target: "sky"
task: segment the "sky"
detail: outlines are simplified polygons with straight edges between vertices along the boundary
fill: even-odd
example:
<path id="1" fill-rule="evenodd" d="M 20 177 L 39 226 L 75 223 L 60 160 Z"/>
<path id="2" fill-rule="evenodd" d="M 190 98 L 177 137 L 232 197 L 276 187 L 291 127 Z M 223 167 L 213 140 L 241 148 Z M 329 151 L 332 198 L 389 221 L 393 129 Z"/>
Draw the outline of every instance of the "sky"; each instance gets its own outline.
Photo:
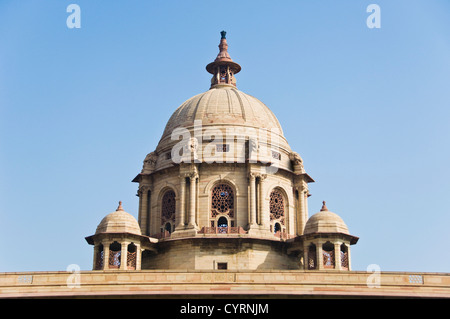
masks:
<path id="1" fill-rule="evenodd" d="M 117 208 L 118 201 L 122 201 L 125 210 L 137 218 L 137 184 L 130 181 L 140 172 L 144 156 L 155 149 L 170 115 L 186 100 L 209 89 L 210 77 L 204 67 L 217 56 L 221 30 L 226 30 L 230 56 L 243 67 L 236 77 L 239 90 L 256 97 L 269 106 L 279 120 L 291 148 L 302 156 L 306 171 L 316 181 L 310 185 L 309 216 L 319 211 L 325 199 L 329 210 L 343 217 L 352 235 L 361 238 L 351 249 L 353 270 L 366 271 L 369 265 L 377 264 L 381 271 L 450 272 L 449 238 L 450 206 L 450 2 L 446 0 L 294 1 L 243 1 L 69 0 L 1 0 L 0 9 L 0 272 L 33 271 L 64 271 L 70 264 L 78 264 L 83 271 L 92 269 L 93 248 L 84 239 L 93 234 L 102 218 Z M 80 7 L 81 28 L 69 28 L 67 7 L 73 3 Z M 367 7 L 373 3 L 380 7 L 380 28 L 369 28 Z"/>

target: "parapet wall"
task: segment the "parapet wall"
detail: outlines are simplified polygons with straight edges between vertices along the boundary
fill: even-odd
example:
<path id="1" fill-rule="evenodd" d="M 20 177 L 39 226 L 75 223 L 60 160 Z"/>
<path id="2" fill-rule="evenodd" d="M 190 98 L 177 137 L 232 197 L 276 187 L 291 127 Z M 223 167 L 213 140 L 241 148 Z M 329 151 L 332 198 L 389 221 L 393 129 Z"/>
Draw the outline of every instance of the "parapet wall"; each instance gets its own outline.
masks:
<path id="1" fill-rule="evenodd" d="M 354 271 L 311 271 L 297 270 L 275 271 L 233 271 L 227 270 L 203 271 L 143 270 L 141 271 L 117 271 L 43 272 L 0 273 L 0 298 L 40 298 L 44 297 L 95 298 L 115 297 L 140 298 L 188 297 L 205 298 L 231 296 L 238 298 L 246 297 L 269 298 L 337 297 L 385 297 L 450 298 L 450 273 L 423 273 L 389 272 L 373 273 Z"/>

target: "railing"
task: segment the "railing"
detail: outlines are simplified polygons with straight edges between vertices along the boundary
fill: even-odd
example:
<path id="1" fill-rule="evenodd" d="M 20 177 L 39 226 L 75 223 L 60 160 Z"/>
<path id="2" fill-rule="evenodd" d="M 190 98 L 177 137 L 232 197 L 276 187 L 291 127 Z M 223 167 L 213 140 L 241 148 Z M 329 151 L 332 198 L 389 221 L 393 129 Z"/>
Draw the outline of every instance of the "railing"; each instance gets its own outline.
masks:
<path id="1" fill-rule="evenodd" d="M 200 234 L 247 234 L 247 232 L 241 227 L 202 227 L 202 229 L 197 233 Z"/>
<path id="2" fill-rule="evenodd" d="M 136 260 L 137 256 L 136 252 L 129 252 L 128 250 L 127 255 L 127 269 L 135 270 L 136 268 Z"/>
<path id="3" fill-rule="evenodd" d="M 279 231 L 278 231 L 274 233 L 274 237 L 279 238 L 281 240 L 285 240 L 297 237 L 294 235 L 292 235 L 285 232 Z"/>
<path id="4" fill-rule="evenodd" d="M 209 235 L 231 234 L 240 235 L 247 234 L 247 230 L 246 232 L 240 225 L 239 227 L 203 227 L 196 233 L 200 234 Z M 171 233 L 165 230 L 165 231 L 151 235 L 150 237 L 158 239 L 165 239 L 171 237 Z M 290 235 L 285 232 L 277 231 L 279 232 L 274 233 L 274 237 L 278 238 L 281 240 L 286 240 L 290 238 L 295 237 Z"/>
<path id="5" fill-rule="evenodd" d="M 95 270 L 101 270 L 103 269 L 104 255 L 104 251 L 102 250 L 103 251 L 98 251 L 97 254 L 96 262 L 95 266 Z"/>
<path id="6" fill-rule="evenodd" d="M 314 250 L 309 250 L 308 255 L 308 270 L 312 270 L 317 268 L 316 253 L 316 251 Z"/>
<path id="7" fill-rule="evenodd" d="M 344 269 L 348 269 L 349 264 L 348 259 L 348 252 L 344 252 L 342 251 L 340 252 L 341 260 L 341 268 Z"/>
<path id="8" fill-rule="evenodd" d="M 288 237 L 287 233 L 286 232 L 278 231 L 274 233 L 274 236 L 281 239 L 287 239 Z"/>

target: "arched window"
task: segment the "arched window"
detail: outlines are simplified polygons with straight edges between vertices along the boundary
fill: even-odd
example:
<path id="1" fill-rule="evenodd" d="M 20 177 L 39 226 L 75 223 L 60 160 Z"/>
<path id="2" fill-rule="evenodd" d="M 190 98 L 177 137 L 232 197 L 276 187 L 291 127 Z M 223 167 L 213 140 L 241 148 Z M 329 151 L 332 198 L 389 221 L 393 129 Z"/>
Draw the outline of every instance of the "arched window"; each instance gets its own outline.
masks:
<path id="1" fill-rule="evenodd" d="M 112 243 L 109 248 L 110 253 L 109 254 L 109 268 L 113 268 L 116 269 L 120 268 L 121 262 L 121 245 L 117 242 L 116 241 Z"/>
<path id="2" fill-rule="evenodd" d="M 323 256 L 323 267 L 326 268 L 334 268 L 335 266 L 335 261 L 334 246 L 332 243 L 328 242 L 327 242 L 322 246 Z"/>
<path id="3" fill-rule="evenodd" d="M 162 200 L 161 209 L 161 225 L 166 225 L 167 222 L 171 222 L 174 223 L 175 221 L 175 214 L 176 206 L 175 193 L 173 190 L 169 190 L 164 193 Z"/>
<path id="4" fill-rule="evenodd" d="M 276 233 L 282 231 L 281 226 L 279 223 L 275 223 L 274 229 L 274 233 Z"/>
<path id="5" fill-rule="evenodd" d="M 220 217 L 218 221 L 218 227 L 228 227 L 228 222 L 226 218 L 224 217 Z"/>
<path id="6" fill-rule="evenodd" d="M 285 227 L 284 229 L 285 221 L 285 202 L 284 197 L 281 191 L 275 188 L 270 194 L 270 214 L 271 230 L 278 236 L 285 232 Z"/>
<path id="7" fill-rule="evenodd" d="M 131 269 L 135 270 L 136 268 L 136 260 L 137 248 L 135 244 L 131 243 L 130 243 L 127 248 L 127 269 Z"/>
<path id="8" fill-rule="evenodd" d="M 167 222 L 164 227 L 164 230 L 170 233 L 172 232 L 172 226 L 170 222 Z"/>
<path id="9" fill-rule="evenodd" d="M 233 189 L 228 185 L 223 183 L 215 186 L 212 190 L 211 197 L 212 197 L 211 206 L 211 217 L 214 218 L 220 214 L 226 214 L 229 218 L 234 218 L 234 194 Z"/>
<path id="10" fill-rule="evenodd" d="M 316 259 L 317 261 L 316 252 L 316 246 L 313 244 L 311 244 L 308 249 L 308 257 L 307 255 L 308 261 L 308 269 L 311 270 L 315 269 L 317 268 L 317 264 Z"/>
<path id="11" fill-rule="evenodd" d="M 95 270 L 102 270 L 103 268 L 104 257 L 104 253 L 103 244 L 100 244 L 98 247 L 96 259 Z"/>
<path id="12" fill-rule="evenodd" d="M 348 269 L 349 267 L 348 251 L 348 247 L 344 244 L 343 243 L 340 247 L 340 251 L 341 267 L 343 269 Z"/>
<path id="13" fill-rule="evenodd" d="M 217 230 L 218 233 L 227 233 L 228 229 L 228 221 L 226 217 L 223 216 L 219 218 L 217 224 L 218 229 Z"/>

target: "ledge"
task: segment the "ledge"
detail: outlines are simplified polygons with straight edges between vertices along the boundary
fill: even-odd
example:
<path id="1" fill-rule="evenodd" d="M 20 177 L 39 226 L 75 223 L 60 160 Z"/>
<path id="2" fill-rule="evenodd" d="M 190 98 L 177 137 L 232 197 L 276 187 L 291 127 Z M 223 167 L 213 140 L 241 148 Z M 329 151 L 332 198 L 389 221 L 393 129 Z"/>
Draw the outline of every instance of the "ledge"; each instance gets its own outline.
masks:
<path id="1" fill-rule="evenodd" d="M 450 274 L 442 273 L 380 272 L 379 277 L 379 286 L 374 287 L 372 279 L 374 274 L 360 271 L 306 271 L 302 270 L 266 271 L 234 271 L 224 270 L 210 271 L 176 270 L 152 270 L 130 271 L 110 270 L 106 271 L 82 271 L 74 278 L 74 273 L 61 271 L 49 272 L 32 272 L 0 273 L 0 298 L 85 297 L 93 297 L 122 296 L 127 298 L 140 297 L 155 298 L 196 296 L 196 298 L 209 298 L 216 295 L 254 298 L 283 296 L 293 298 L 324 297 L 349 297 L 442 298 L 450 298 Z M 410 279 L 420 278 L 419 283 Z"/>

